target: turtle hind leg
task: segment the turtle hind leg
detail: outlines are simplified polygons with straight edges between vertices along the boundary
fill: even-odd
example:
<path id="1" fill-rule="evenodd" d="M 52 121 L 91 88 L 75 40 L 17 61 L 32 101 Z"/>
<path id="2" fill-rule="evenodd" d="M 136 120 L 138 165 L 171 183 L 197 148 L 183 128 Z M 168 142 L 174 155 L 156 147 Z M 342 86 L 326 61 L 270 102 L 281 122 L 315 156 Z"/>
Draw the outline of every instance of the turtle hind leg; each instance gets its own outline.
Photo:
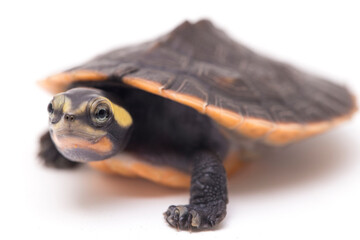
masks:
<path id="1" fill-rule="evenodd" d="M 46 132 L 40 139 L 40 150 L 38 154 L 38 155 L 41 159 L 43 163 L 46 167 L 61 169 L 72 169 L 77 167 L 81 165 L 81 163 L 71 161 L 62 156 L 58 150 L 56 148 L 50 136 L 49 132 Z"/>
<path id="2" fill-rule="evenodd" d="M 209 152 L 201 152 L 196 155 L 192 172 L 190 194 L 190 203 L 187 205 L 171 205 L 164 214 L 166 221 L 172 226 L 179 229 L 188 230 L 202 230 L 211 228 L 221 222 L 224 218 L 226 214 L 226 205 L 228 201 L 227 192 L 226 173 L 221 161 L 216 155 Z"/>

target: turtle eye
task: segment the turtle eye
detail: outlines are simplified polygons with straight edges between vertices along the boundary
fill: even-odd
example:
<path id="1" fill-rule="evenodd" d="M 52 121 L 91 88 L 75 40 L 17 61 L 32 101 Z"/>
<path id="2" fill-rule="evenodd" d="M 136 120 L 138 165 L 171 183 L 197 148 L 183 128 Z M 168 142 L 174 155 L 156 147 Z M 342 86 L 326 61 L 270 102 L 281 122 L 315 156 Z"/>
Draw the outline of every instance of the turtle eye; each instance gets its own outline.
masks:
<path id="1" fill-rule="evenodd" d="M 54 112 L 54 110 L 52 102 L 50 102 L 47 107 L 47 110 L 49 114 L 55 113 Z"/>
<path id="2" fill-rule="evenodd" d="M 101 126 L 108 122 L 111 116 L 111 110 L 110 106 L 107 102 L 106 100 L 98 100 L 94 102 L 91 107 L 91 116 L 92 120 L 97 126 Z"/>
<path id="3" fill-rule="evenodd" d="M 109 111 L 108 106 L 107 106 L 103 104 L 99 105 L 98 105 L 95 111 L 95 117 L 97 121 L 102 122 L 106 121 L 109 117 L 110 115 Z"/>

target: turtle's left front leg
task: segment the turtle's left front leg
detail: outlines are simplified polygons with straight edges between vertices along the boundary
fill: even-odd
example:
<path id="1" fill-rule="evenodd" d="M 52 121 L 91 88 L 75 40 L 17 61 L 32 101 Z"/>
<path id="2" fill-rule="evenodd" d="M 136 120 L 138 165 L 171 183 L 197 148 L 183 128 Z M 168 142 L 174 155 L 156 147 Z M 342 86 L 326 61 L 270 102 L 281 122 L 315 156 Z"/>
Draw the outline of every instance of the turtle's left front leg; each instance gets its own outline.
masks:
<path id="1" fill-rule="evenodd" d="M 228 201 L 227 194 L 227 188 L 226 173 L 222 163 L 216 155 L 210 152 L 201 152 L 196 155 L 191 178 L 190 199 L 190 203 L 187 205 L 170 206 L 164 214 L 166 221 L 172 226 L 181 229 L 197 229 L 199 230 L 211 228 L 221 222 L 224 218 L 226 214 L 226 205 Z"/>

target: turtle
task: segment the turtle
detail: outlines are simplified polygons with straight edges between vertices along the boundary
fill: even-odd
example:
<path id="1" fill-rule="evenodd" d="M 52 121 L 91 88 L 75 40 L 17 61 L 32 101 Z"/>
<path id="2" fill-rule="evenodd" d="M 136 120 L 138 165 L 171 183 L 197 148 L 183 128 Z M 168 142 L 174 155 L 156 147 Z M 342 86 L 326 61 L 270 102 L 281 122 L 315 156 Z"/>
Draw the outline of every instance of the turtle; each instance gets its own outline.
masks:
<path id="1" fill-rule="evenodd" d="M 186 204 L 170 205 L 163 215 L 170 226 L 184 230 L 204 230 L 216 226 L 225 218 L 228 199 L 227 178 L 238 170 L 245 161 L 270 149 L 277 149 L 287 145 L 324 132 L 349 119 L 357 109 L 354 95 L 345 87 L 281 61 L 262 55 L 234 40 L 207 19 L 193 23 L 186 21 L 168 33 L 153 40 L 109 51 L 83 64 L 41 80 L 40 85 L 54 95 L 47 108 L 49 115 L 49 130 L 41 137 L 39 155 L 46 166 L 64 169 L 75 168 L 84 162 L 105 173 L 115 173 L 131 177 L 140 177 L 171 187 L 190 188 L 190 201 Z"/>

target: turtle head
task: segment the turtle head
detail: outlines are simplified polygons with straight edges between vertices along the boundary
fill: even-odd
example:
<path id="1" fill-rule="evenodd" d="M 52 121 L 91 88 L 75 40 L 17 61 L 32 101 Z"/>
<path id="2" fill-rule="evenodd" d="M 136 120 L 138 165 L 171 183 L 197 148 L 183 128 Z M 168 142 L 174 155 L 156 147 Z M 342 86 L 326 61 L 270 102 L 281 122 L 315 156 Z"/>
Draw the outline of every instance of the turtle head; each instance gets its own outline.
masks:
<path id="1" fill-rule="evenodd" d="M 107 93 L 98 89 L 86 88 L 75 88 L 56 95 L 48 105 L 49 121 L 49 130 L 51 137 L 57 148 L 65 157 L 72 161 L 85 162 L 107 159 L 125 148 L 130 135 L 132 123 L 132 117 L 124 108 L 111 101 Z"/>

